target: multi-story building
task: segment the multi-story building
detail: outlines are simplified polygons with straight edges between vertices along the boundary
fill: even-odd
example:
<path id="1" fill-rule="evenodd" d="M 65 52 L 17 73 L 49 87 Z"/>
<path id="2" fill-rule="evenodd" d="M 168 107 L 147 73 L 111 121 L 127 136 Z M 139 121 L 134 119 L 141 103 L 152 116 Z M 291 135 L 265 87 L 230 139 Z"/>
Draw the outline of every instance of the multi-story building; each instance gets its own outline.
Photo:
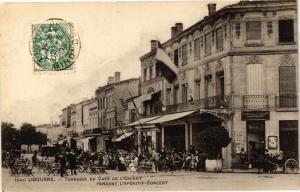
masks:
<path id="1" fill-rule="evenodd" d="M 123 133 L 122 127 L 126 124 L 130 122 L 130 119 L 126 118 L 124 107 L 121 103 L 121 98 L 124 101 L 131 97 L 137 97 L 139 93 L 139 78 L 134 78 L 121 81 L 120 72 L 115 72 L 115 77 L 109 77 L 107 85 L 98 88 L 95 93 L 96 97 L 82 101 L 76 104 L 72 104 L 64 109 L 62 111 L 61 117 L 60 117 L 62 126 L 64 129 L 64 135 L 68 136 L 65 140 L 70 141 L 70 137 L 77 137 L 76 139 L 77 147 L 94 152 L 97 151 L 97 152 L 105 150 L 111 146 L 112 146 L 112 139 L 117 137 Z M 63 143 L 64 140 L 60 142 Z"/>
<path id="2" fill-rule="evenodd" d="M 57 142 L 58 140 L 59 135 L 62 135 L 63 133 L 63 128 L 58 124 L 52 124 L 48 123 L 50 124 L 43 124 L 36 126 L 36 131 L 43 133 L 47 135 L 47 144 L 51 145 Z"/>
<path id="3" fill-rule="evenodd" d="M 198 148 L 199 133 L 205 128 L 215 126 L 225 126 L 232 140 L 231 144 L 222 150 L 222 154 L 224 167 L 233 167 L 238 164 L 240 151 L 243 147 L 248 153 L 249 161 L 254 158 L 257 151 L 267 149 L 273 154 L 282 150 L 285 154 L 294 153 L 294 157 L 298 157 L 298 114 L 297 101 L 298 83 L 297 44 L 297 13 L 295 0 L 277 0 L 273 1 L 240 1 L 239 3 L 227 6 L 217 11 L 216 4 L 208 4 L 209 15 L 183 31 L 183 23 L 177 23 L 171 29 L 171 38 L 162 44 L 163 49 L 178 68 L 178 75 L 176 80 L 170 83 L 162 76 L 161 68 L 157 67 L 156 52 L 159 42 L 151 40 L 151 51 L 141 57 L 141 94 L 142 110 L 146 118 L 139 119 L 143 125 L 142 127 L 136 122 L 129 124 L 137 128 L 140 146 L 145 139 L 150 142 L 152 146 L 158 149 L 163 147 L 169 150 L 181 151 L 188 150 L 191 145 Z"/>
<path id="4" fill-rule="evenodd" d="M 99 107 L 98 115 L 99 119 L 99 126 L 106 134 L 106 136 L 103 136 L 103 143 L 104 149 L 108 148 L 111 145 L 112 137 L 116 138 L 116 137 L 120 135 L 124 132 L 123 128 L 125 124 L 129 123 L 129 119 L 126 118 L 124 106 L 122 105 L 121 100 L 125 101 L 129 98 L 138 96 L 139 92 L 139 78 L 134 78 L 121 81 L 120 72 L 115 72 L 115 77 L 108 77 L 108 81 L 107 85 L 98 88 L 95 93 L 98 101 Z"/>
<path id="5" fill-rule="evenodd" d="M 76 114 L 76 106 L 75 104 L 71 104 L 70 107 L 70 131 L 68 131 L 68 136 L 73 136 L 74 133 L 75 135 L 76 129 L 76 124 L 77 122 L 76 117 L 77 119 Z"/>
<path id="6" fill-rule="evenodd" d="M 71 127 L 71 106 L 68 106 L 63 109 L 62 110 L 62 114 L 60 116 L 60 125 L 63 129 L 63 135 L 66 136 L 70 134 L 72 132 Z"/>

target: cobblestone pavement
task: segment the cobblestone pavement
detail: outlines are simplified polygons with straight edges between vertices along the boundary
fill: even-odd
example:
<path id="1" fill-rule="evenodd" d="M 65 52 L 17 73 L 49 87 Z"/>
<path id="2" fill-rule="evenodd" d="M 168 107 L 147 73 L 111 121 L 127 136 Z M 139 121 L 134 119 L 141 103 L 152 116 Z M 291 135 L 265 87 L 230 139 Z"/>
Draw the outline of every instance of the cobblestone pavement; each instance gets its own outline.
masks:
<path id="1" fill-rule="evenodd" d="M 4 191 L 59 191 L 90 191 L 133 190 L 137 191 L 162 190 L 176 191 L 183 190 L 267 190 L 300 189 L 299 174 L 266 174 L 244 173 L 216 173 L 194 172 L 186 172 L 182 171 L 171 173 L 160 172 L 160 173 L 143 174 L 127 172 L 108 171 L 108 174 L 104 174 L 100 175 L 94 174 L 81 173 L 77 175 L 64 177 L 56 176 L 47 176 L 44 174 L 39 174 L 35 173 L 34 176 L 28 177 L 23 176 L 17 177 L 11 177 L 8 169 L 3 169 L 2 174 L 2 183 Z"/>

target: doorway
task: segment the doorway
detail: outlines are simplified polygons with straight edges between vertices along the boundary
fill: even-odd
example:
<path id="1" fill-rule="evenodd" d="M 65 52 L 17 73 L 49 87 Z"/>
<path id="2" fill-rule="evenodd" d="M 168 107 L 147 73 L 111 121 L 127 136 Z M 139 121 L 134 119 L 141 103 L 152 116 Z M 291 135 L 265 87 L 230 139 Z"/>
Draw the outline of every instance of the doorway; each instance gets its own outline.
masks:
<path id="1" fill-rule="evenodd" d="M 284 157 L 287 158 L 296 158 L 294 159 L 298 160 L 298 121 L 296 120 L 289 120 L 291 121 L 285 120 L 287 121 L 279 121 L 279 128 L 280 146 L 280 150 L 283 151 Z"/>
<path id="2" fill-rule="evenodd" d="M 247 132 L 247 144 L 248 162 L 252 164 L 255 169 L 258 166 L 254 163 L 257 162 L 259 152 L 260 153 L 264 153 L 265 147 L 265 121 L 259 121 L 248 121 L 246 122 Z"/>
<path id="3" fill-rule="evenodd" d="M 183 125 L 175 125 L 171 126 L 165 126 L 165 149 L 170 151 L 173 150 L 176 152 L 184 152 L 185 150 L 185 126 Z"/>

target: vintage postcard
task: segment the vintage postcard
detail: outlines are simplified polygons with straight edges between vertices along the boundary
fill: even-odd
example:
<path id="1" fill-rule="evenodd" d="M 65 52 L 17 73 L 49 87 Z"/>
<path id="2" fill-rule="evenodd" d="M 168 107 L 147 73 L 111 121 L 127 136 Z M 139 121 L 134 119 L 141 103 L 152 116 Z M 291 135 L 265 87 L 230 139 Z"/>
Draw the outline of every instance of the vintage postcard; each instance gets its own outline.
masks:
<path id="1" fill-rule="evenodd" d="M 28 191 L 191 191 L 238 190 L 295 190 L 300 188 L 299 170 L 298 81 L 298 25 L 297 0 L 200 0 L 196 1 L 127 2 L 37 3 L 1 3 L 0 9 L 1 140 L 2 186 L 3 192 Z"/>

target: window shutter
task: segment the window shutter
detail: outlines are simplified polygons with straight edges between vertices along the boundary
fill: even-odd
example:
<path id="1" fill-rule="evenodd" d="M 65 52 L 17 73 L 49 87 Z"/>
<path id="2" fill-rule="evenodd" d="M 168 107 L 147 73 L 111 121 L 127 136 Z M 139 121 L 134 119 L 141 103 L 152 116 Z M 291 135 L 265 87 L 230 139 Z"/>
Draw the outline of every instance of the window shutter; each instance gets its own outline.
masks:
<path id="1" fill-rule="evenodd" d="M 280 88 L 279 89 L 280 95 L 287 94 L 296 94 L 296 71 L 295 66 L 284 66 L 279 67 L 279 84 Z"/>
<path id="2" fill-rule="evenodd" d="M 194 58 L 198 59 L 199 57 L 200 59 L 200 40 L 198 37 L 196 40 L 195 38 L 194 45 Z"/>
<path id="3" fill-rule="evenodd" d="M 188 60 L 187 55 L 187 44 L 186 44 L 182 46 L 182 65 L 186 65 L 188 62 L 187 58 Z"/>
<path id="4" fill-rule="evenodd" d="M 296 82 L 296 67 L 294 66 L 283 66 L 279 67 L 279 99 L 280 97 L 279 103 L 280 107 L 293 107 L 297 106 L 297 101 Z"/>
<path id="5" fill-rule="evenodd" d="M 261 39 L 261 22 L 259 21 L 250 21 L 246 23 L 246 32 L 247 40 L 257 40 Z"/>
<path id="6" fill-rule="evenodd" d="M 207 55 L 211 53 L 211 45 L 212 47 L 211 42 L 211 34 L 209 33 L 205 35 L 205 54 Z"/>
<path id="7" fill-rule="evenodd" d="M 222 28 L 218 28 L 216 32 L 216 48 L 219 49 L 223 48 L 223 29 Z"/>

